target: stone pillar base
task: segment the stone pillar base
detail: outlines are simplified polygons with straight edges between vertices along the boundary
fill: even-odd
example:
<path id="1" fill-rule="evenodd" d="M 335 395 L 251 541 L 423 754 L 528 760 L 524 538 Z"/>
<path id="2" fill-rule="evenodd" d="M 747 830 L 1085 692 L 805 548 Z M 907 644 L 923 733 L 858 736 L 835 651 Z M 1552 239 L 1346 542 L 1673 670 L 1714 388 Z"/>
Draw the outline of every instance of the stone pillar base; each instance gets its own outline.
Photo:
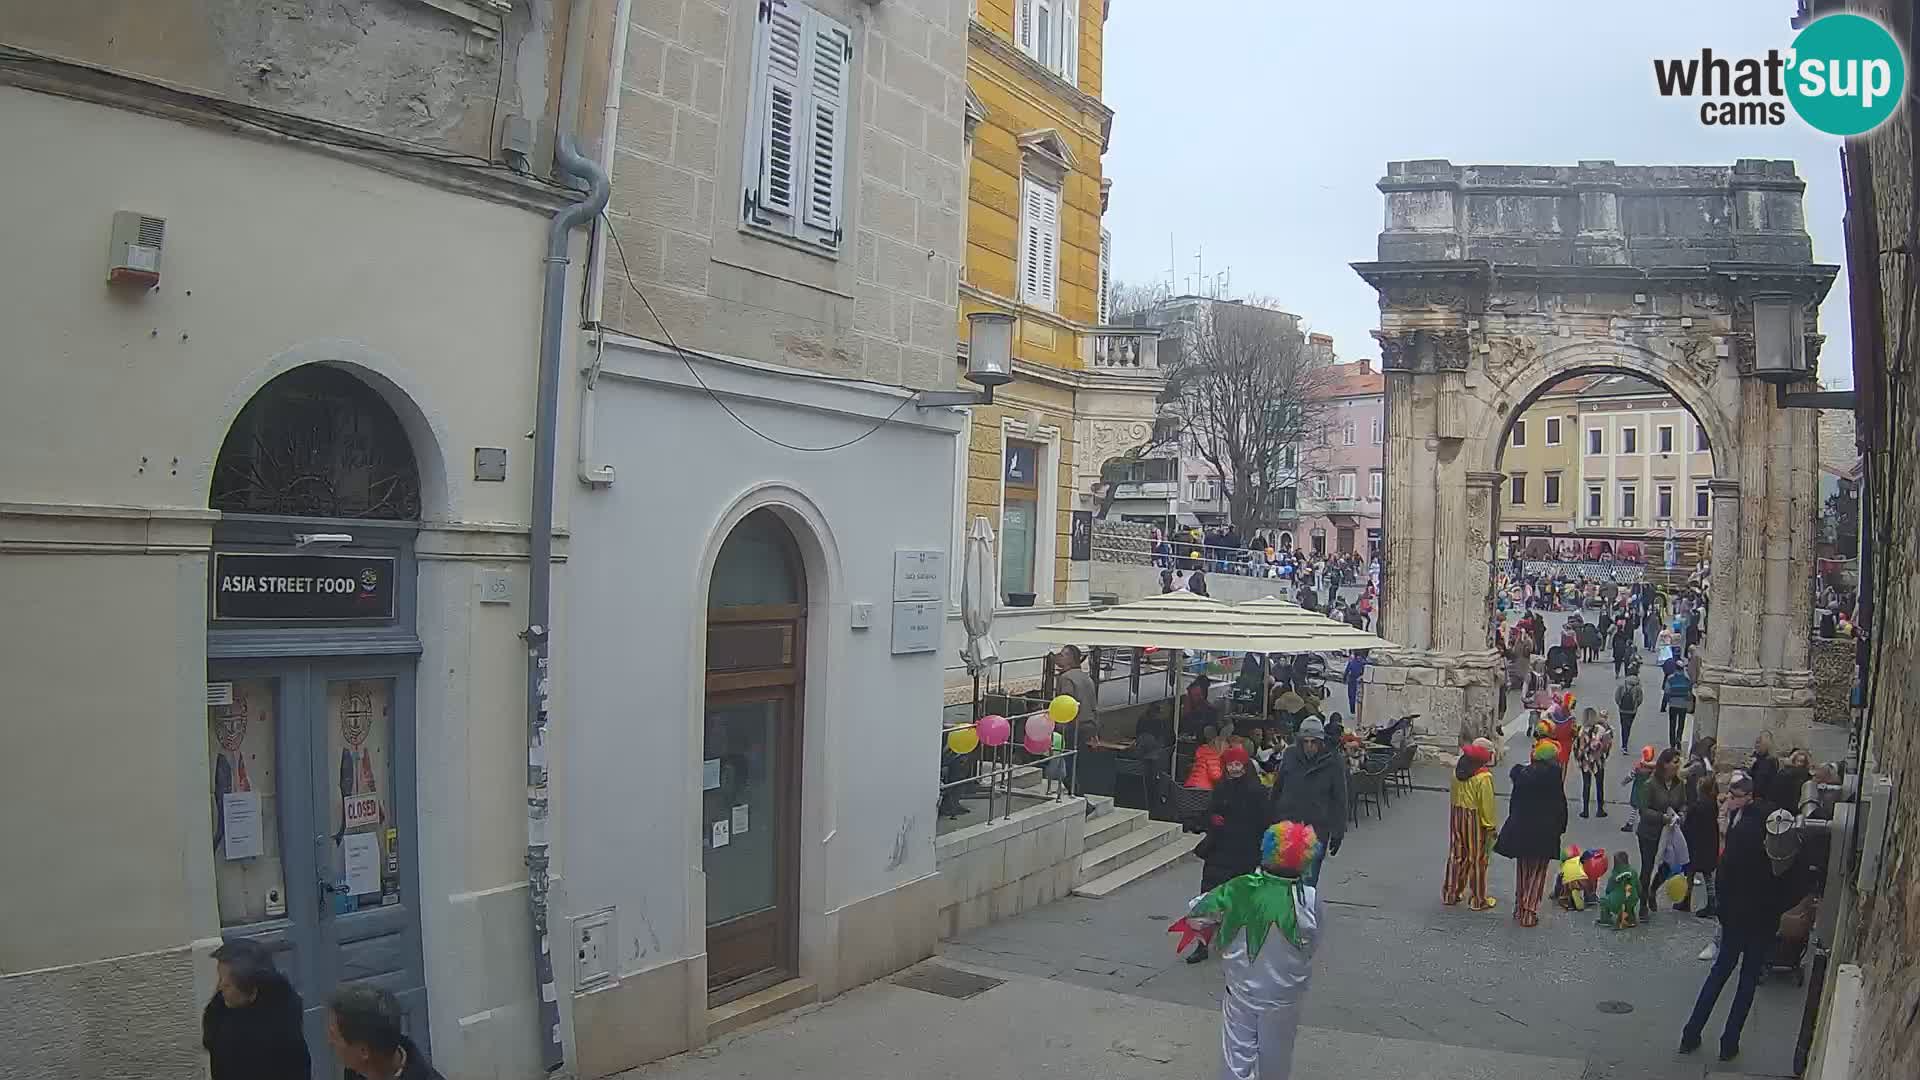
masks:
<path id="1" fill-rule="evenodd" d="M 1696 709 L 1692 719 L 1693 737 L 1715 736 L 1720 746 L 1734 753 L 1732 760 L 1742 760 L 1761 731 L 1771 731 L 1777 753 L 1784 754 L 1790 748 L 1809 744 L 1814 714 L 1814 696 L 1812 672 L 1763 672 L 1708 668 L 1696 692 Z"/>
<path id="2" fill-rule="evenodd" d="M 1432 739 L 1461 740 L 1489 734 L 1502 722 L 1497 715 L 1500 671 L 1497 655 L 1489 651 L 1474 653 L 1447 653 L 1435 651 L 1399 651 L 1389 654 L 1375 653 L 1375 662 L 1368 666 L 1360 718 L 1365 727 L 1381 726 L 1407 714 L 1419 714 L 1414 723 L 1415 734 Z"/>

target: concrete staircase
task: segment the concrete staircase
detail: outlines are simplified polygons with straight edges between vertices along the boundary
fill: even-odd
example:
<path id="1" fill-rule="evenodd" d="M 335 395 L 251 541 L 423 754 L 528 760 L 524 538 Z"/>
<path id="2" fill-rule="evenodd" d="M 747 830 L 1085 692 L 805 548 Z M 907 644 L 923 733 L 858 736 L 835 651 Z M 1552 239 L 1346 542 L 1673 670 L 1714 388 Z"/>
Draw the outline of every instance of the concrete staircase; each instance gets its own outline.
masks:
<path id="1" fill-rule="evenodd" d="M 1088 820 L 1079 868 L 1078 884 L 1072 892 L 1078 897 L 1101 898 L 1182 858 L 1192 851 L 1200 837 L 1185 833 L 1177 823 L 1153 821 L 1144 810 L 1113 808 Z"/>
<path id="2" fill-rule="evenodd" d="M 1090 807 L 1073 895 L 1097 899 L 1181 859 L 1193 850 L 1201 837 L 1185 833 L 1177 823 L 1152 820 L 1146 811 L 1116 807 L 1111 797 L 1093 795 L 1085 796 Z M 1016 790 L 1038 790 L 1043 782 L 1039 769 L 1016 769 L 1012 784 Z"/>

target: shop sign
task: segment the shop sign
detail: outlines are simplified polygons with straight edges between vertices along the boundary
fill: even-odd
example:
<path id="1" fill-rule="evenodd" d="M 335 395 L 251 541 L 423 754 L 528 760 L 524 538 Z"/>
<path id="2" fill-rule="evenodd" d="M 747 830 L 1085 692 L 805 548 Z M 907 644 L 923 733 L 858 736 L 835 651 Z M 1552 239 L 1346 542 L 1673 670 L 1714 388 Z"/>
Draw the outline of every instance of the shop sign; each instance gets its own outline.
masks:
<path id="1" fill-rule="evenodd" d="M 390 557 L 343 555 L 220 553 L 214 554 L 213 585 L 213 614 L 215 619 L 307 621 L 382 620 L 395 617 L 395 559 Z"/>

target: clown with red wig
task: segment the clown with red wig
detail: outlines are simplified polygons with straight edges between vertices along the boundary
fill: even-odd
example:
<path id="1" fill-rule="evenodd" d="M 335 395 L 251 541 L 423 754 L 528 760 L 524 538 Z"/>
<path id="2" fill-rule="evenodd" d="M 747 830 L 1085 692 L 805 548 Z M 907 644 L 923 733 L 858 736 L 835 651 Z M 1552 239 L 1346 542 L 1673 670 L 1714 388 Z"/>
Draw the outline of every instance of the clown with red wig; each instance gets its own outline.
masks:
<path id="1" fill-rule="evenodd" d="M 1294 1046 L 1322 919 L 1317 889 L 1309 883 L 1325 849 L 1313 827 L 1285 820 L 1268 828 L 1261 838 L 1261 865 L 1192 900 L 1187 915 L 1169 928 L 1181 934 L 1180 949 L 1195 940 L 1219 939 L 1228 989 L 1223 999 L 1221 1080 L 1285 1080 L 1290 1074 Z"/>

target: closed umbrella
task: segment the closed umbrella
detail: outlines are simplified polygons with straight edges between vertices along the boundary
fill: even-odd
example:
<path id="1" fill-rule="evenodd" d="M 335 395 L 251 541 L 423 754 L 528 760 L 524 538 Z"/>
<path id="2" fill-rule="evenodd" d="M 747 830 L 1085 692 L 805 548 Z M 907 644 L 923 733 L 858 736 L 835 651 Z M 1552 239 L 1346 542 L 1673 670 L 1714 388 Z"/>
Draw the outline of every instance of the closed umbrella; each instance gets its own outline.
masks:
<path id="1" fill-rule="evenodd" d="M 976 516 L 965 539 L 961 601 L 963 624 L 968 640 L 961 654 L 970 674 L 977 678 L 999 657 L 991 634 L 996 594 L 995 583 L 994 532 L 986 516 Z"/>

